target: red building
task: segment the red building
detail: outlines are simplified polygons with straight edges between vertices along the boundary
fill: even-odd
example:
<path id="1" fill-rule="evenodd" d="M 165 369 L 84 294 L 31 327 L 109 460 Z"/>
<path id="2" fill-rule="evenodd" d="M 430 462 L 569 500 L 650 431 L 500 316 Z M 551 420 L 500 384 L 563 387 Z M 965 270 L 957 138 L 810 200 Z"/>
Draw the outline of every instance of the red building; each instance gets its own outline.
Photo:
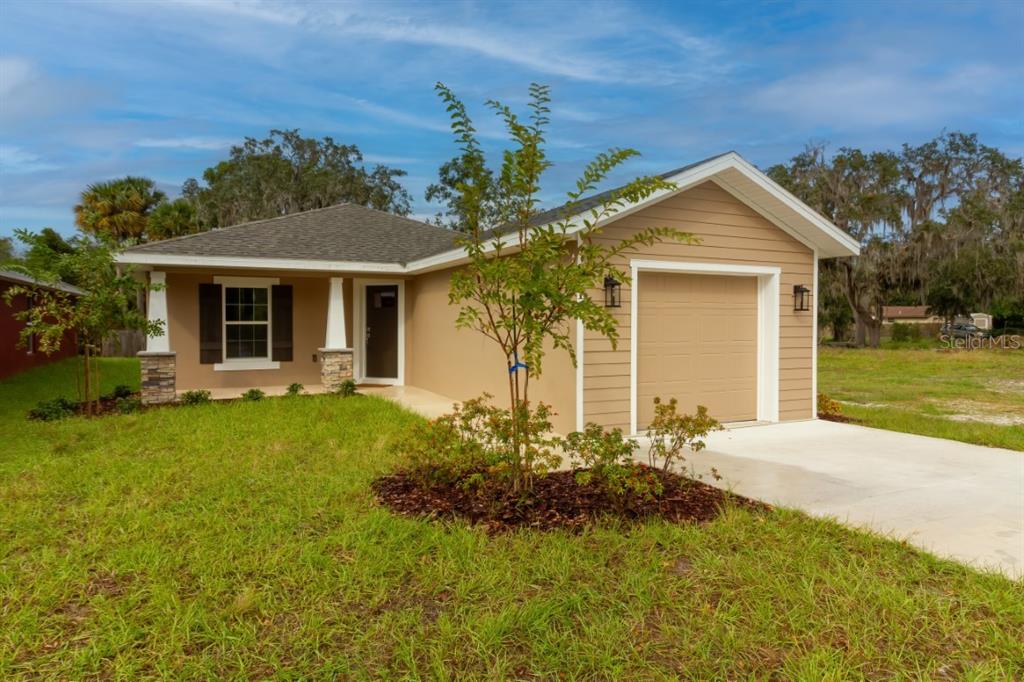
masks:
<path id="1" fill-rule="evenodd" d="M 80 289 L 63 283 L 51 284 L 40 284 L 31 278 L 16 272 L 0 270 L 0 380 L 19 372 L 77 354 L 77 344 L 73 333 L 68 331 L 62 343 L 60 350 L 48 355 L 38 351 L 31 342 L 27 345 L 20 345 L 20 335 L 26 324 L 14 316 L 18 313 L 28 309 L 30 302 L 26 296 L 22 295 L 15 296 L 9 305 L 4 301 L 7 290 L 15 286 L 36 286 L 59 289 L 73 295 L 79 295 L 83 293 Z"/>

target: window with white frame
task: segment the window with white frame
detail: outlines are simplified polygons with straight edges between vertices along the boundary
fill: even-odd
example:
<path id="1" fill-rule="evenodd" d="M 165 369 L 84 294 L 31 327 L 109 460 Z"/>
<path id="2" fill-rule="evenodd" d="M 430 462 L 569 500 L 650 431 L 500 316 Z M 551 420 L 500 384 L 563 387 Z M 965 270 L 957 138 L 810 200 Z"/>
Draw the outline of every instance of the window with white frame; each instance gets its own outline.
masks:
<path id="1" fill-rule="evenodd" d="M 270 322 L 269 287 L 244 287 L 224 286 L 224 345 L 225 359 L 269 359 Z"/>

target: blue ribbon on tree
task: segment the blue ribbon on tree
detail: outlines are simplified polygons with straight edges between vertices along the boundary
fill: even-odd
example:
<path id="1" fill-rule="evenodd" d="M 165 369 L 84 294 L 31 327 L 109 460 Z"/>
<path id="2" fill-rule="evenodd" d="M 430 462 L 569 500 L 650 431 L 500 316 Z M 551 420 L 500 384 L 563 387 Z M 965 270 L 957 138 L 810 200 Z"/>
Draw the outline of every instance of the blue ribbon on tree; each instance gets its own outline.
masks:
<path id="1" fill-rule="evenodd" d="M 509 368 L 509 373 L 512 374 L 516 373 L 520 368 L 528 370 L 528 365 L 519 361 L 517 353 L 514 353 L 514 363 Z"/>

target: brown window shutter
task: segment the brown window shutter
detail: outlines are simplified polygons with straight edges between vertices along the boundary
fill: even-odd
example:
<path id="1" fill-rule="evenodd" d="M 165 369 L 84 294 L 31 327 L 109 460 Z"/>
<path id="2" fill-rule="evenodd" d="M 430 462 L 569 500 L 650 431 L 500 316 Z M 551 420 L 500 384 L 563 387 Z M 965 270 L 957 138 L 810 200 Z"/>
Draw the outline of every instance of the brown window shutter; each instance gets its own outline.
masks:
<path id="1" fill-rule="evenodd" d="M 272 308 L 271 312 L 272 326 L 272 361 L 293 361 L 293 289 L 291 285 L 273 285 L 271 293 Z"/>
<path id="2" fill-rule="evenodd" d="M 221 284 L 199 283 L 199 330 L 200 364 L 212 364 L 222 362 L 223 358 L 222 336 L 223 332 L 222 311 L 222 288 Z"/>

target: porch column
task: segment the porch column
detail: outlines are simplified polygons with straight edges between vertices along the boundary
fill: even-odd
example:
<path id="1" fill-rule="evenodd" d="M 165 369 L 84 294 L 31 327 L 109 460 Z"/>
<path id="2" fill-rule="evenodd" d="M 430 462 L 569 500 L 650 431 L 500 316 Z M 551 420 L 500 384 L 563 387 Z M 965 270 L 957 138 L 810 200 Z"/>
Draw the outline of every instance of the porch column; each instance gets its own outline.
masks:
<path id="1" fill-rule="evenodd" d="M 326 335 L 324 349 L 348 349 L 346 329 L 346 320 L 343 291 L 344 278 L 333 276 L 330 280 L 330 287 L 328 305 Z"/>
<path id="2" fill-rule="evenodd" d="M 158 404 L 176 401 L 176 354 L 169 349 L 168 311 L 166 292 L 166 272 L 152 271 L 149 278 L 150 285 L 158 288 L 147 290 L 147 317 L 150 322 L 162 321 L 162 333 L 158 335 L 148 335 L 146 341 L 146 350 L 139 352 L 141 375 L 141 399 L 144 404 Z"/>
<path id="3" fill-rule="evenodd" d="M 348 347 L 346 329 L 346 314 L 344 304 L 344 277 L 331 277 L 330 282 L 325 340 L 324 347 L 320 349 L 321 381 L 326 390 L 336 391 L 344 381 L 353 378 L 353 362 L 352 349 Z"/>

